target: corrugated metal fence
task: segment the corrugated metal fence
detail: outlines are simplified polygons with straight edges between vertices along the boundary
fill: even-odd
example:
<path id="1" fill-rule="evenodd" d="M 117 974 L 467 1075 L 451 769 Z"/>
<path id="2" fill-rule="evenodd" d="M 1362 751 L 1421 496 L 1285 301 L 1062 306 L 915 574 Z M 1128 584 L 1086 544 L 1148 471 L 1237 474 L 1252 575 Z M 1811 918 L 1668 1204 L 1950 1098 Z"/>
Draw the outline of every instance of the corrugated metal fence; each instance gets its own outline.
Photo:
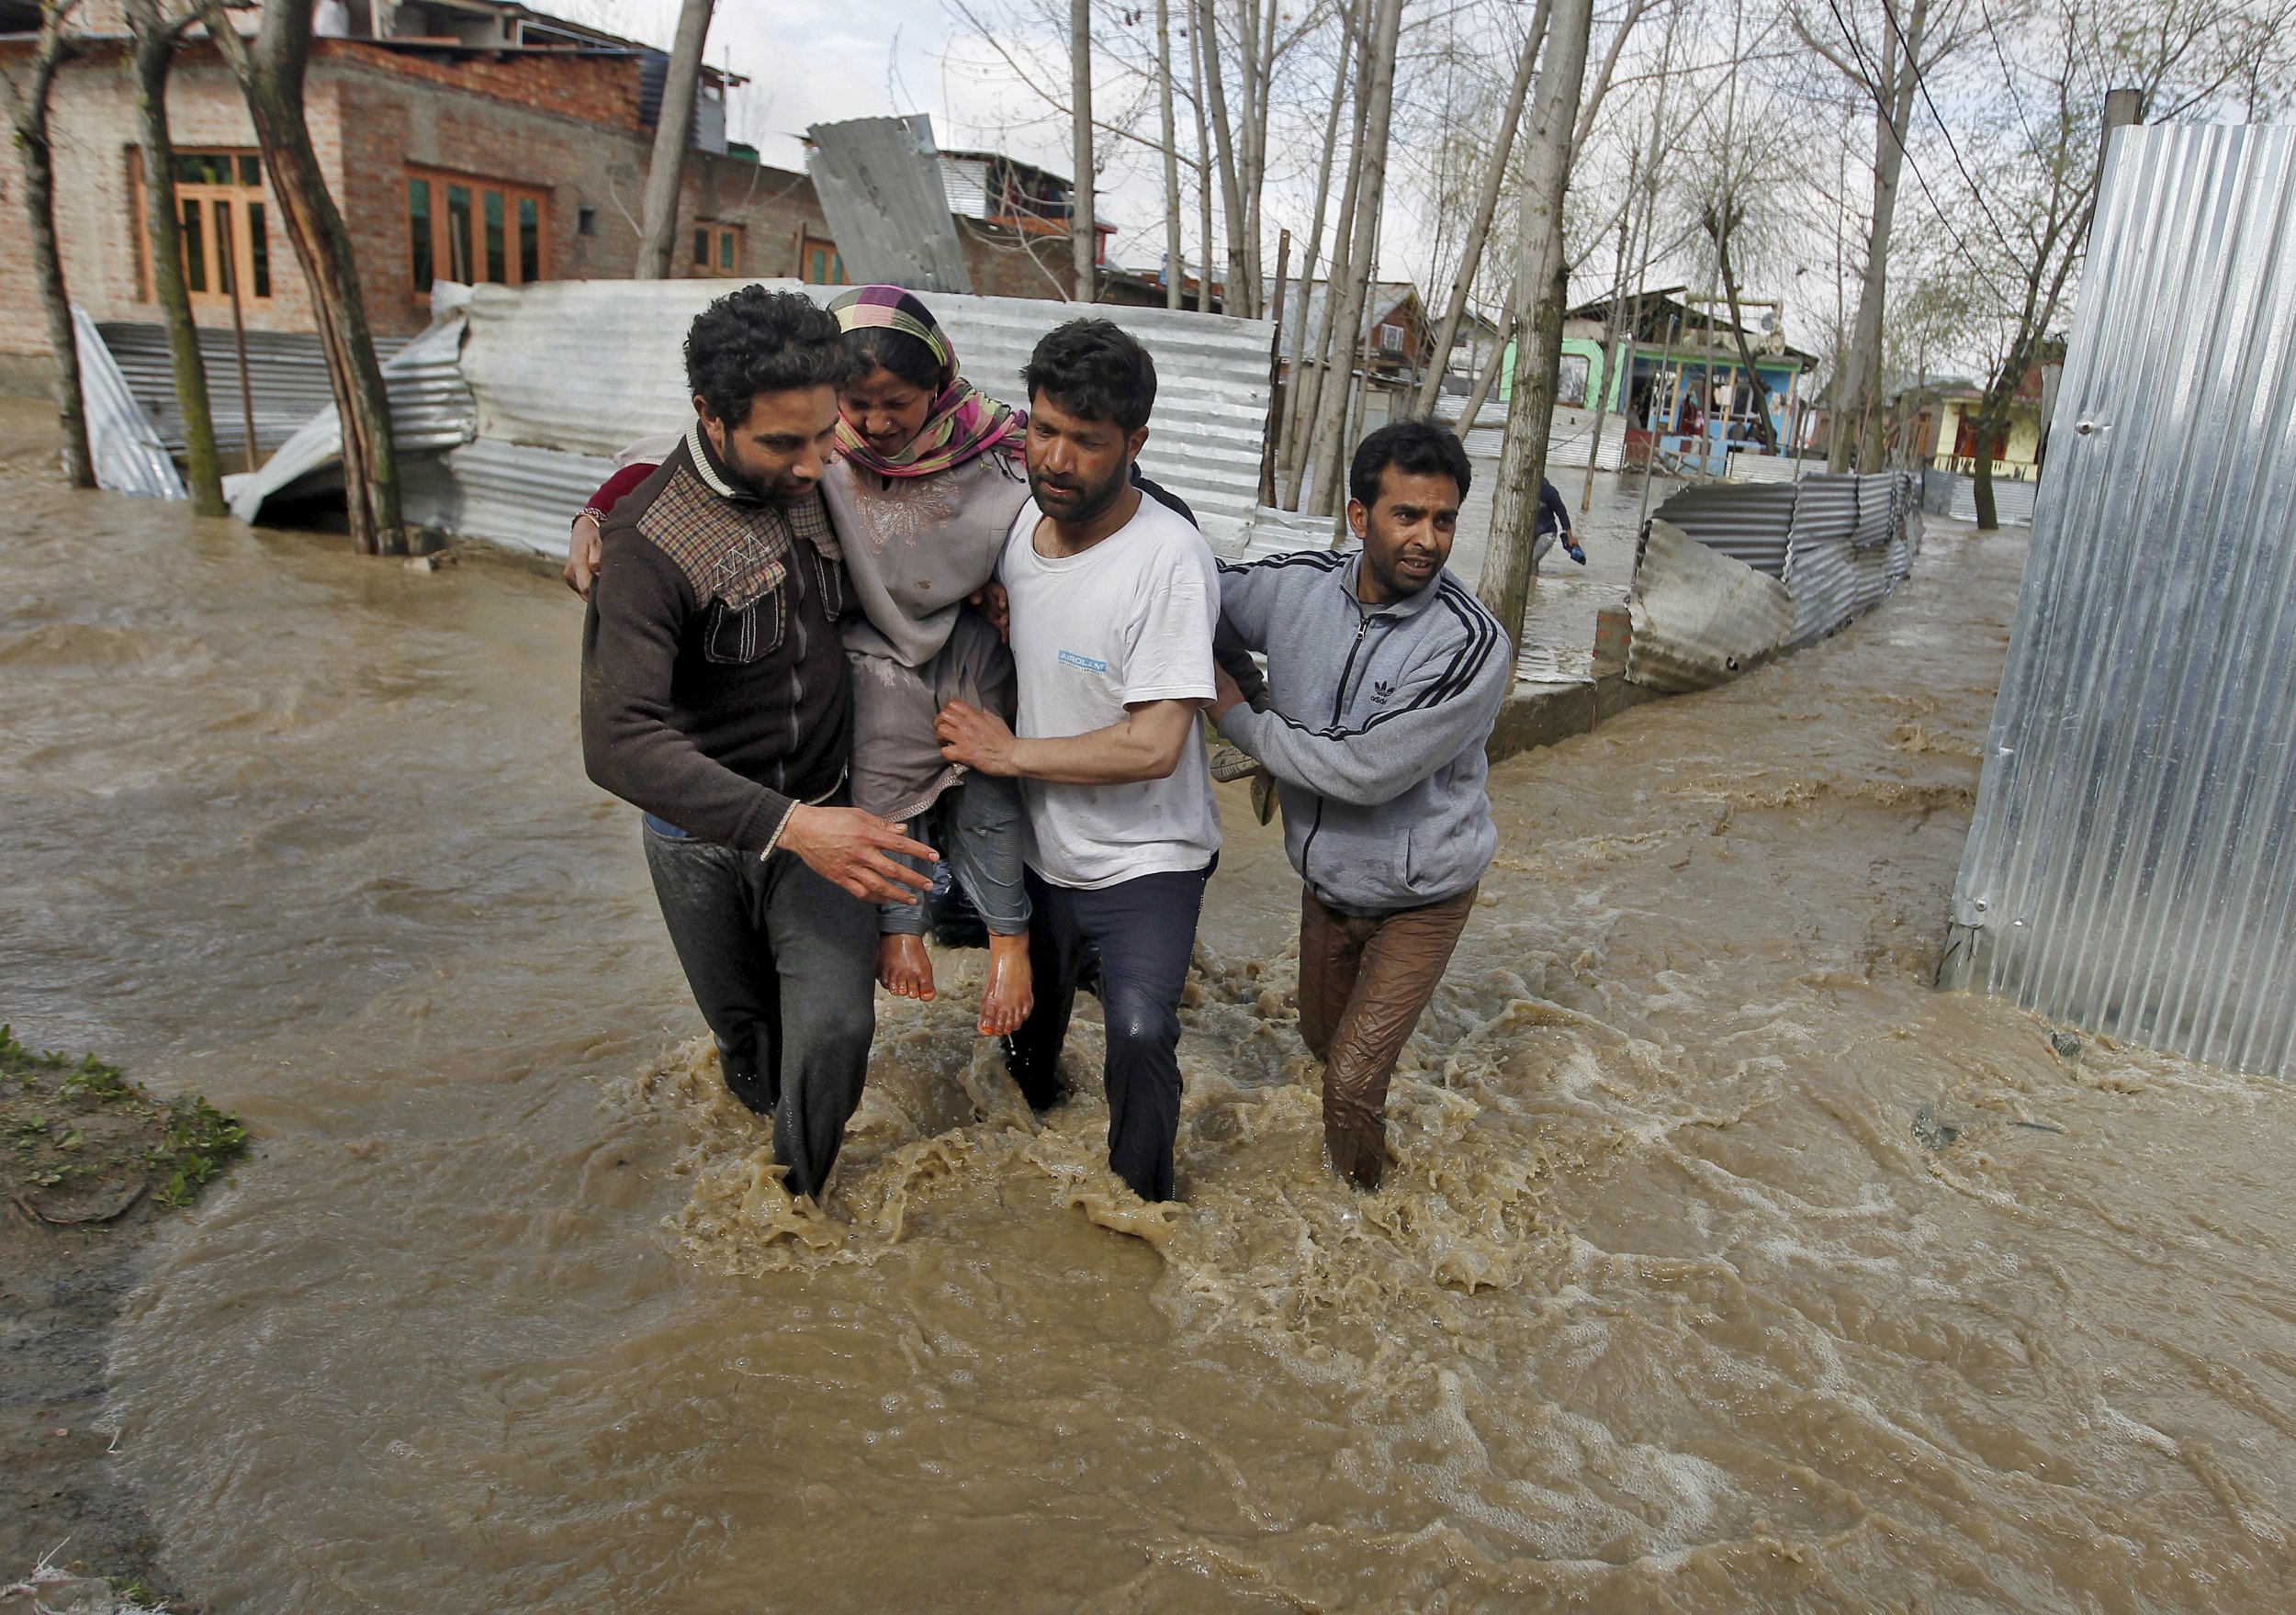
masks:
<path id="1" fill-rule="evenodd" d="M 2296 129 L 2162 127 L 2116 133 L 2051 429 L 2052 458 L 2035 506 L 2032 546 L 1953 910 L 1941 984 L 1996 992 L 2057 1018 L 2240 1069 L 2296 1076 L 2296 442 L 2286 423 L 2296 387 Z"/>
<path id="2" fill-rule="evenodd" d="M 246 332 L 249 389 L 253 394 L 258 453 L 277 447 L 320 411 L 332 406 L 332 394 L 320 339 L 315 333 Z M 165 327 L 156 324 L 101 321 L 100 330 L 129 386 L 171 453 L 184 450 L 183 421 L 176 397 Z M 202 326 L 198 332 L 218 446 L 230 465 L 244 451 L 246 432 L 237 353 L 231 330 Z M 386 360 L 406 343 L 404 338 L 377 338 L 377 358 Z"/>
<path id="3" fill-rule="evenodd" d="M 1785 645 L 1797 647 L 1819 639 L 1880 601 L 1908 573 L 1920 539 L 1920 497 L 1916 478 L 1900 472 L 1866 474 L 1812 474 L 1790 484 L 1704 484 L 1686 488 L 1670 498 L 1654 511 L 1707 546 L 1784 583 L 1795 601 L 1795 617 Z"/>

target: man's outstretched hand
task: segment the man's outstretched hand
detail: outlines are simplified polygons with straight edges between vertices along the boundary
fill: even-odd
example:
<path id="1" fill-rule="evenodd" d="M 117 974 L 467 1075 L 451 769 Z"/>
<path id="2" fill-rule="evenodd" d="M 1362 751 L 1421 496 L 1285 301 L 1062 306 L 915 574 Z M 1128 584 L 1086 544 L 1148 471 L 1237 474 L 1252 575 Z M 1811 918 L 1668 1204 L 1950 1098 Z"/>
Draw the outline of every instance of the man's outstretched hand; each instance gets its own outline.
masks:
<path id="1" fill-rule="evenodd" d="M 575 520 L 570 533 L 568 556 L 562 573 L 565 582 L 580 596 L 587 600 L 595 578 L 602 564 L 602 537 L 598 519 L 586 511 Z"/>
<path id="2" fill-rule="evenodd" d="M 1019 772 L 1014 757 L 1015 738 L 1009 727 L 995 715 L 962 701 L 950 701 L 937 717 L 935 727 L 943 757 L 994 776 L 1014 776 Z"/>
<path id="3" fill-rule="evenodd" d="M 938 855 L 934 848 L 904 836 L 899 825 L 857 809 L 799 805 L 791 811 L 776 846 L 791 851 L 814 870 L 854 896 L 872 903 L 914 903 L 931 884 L 930 877 L 895 861 L 885 854 L 892 851 L 937 862 Z"/>

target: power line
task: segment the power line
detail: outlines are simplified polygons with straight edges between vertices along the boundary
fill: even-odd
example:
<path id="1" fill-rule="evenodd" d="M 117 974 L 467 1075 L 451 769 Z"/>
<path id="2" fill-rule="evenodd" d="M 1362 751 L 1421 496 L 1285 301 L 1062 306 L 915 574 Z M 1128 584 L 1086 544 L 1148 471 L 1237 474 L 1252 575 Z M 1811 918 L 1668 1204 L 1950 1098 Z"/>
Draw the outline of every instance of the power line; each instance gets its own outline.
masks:
<path id="1" fill-rule="evenodd" d="M 1975 183 L 1962 157 L 1956 142 L 1931 96 L 1917 53 L 1913 50 L 1897 23 L 1894 7 L 1886 0 L 1883 0 L 1882 9 L 1914 75 L 1917 87 L 1946 142 L 1957 169 L 1985 214 L 2006 252 L 2015 254 L 2014 244 L 1993 213 L 1985 193 Z"/>

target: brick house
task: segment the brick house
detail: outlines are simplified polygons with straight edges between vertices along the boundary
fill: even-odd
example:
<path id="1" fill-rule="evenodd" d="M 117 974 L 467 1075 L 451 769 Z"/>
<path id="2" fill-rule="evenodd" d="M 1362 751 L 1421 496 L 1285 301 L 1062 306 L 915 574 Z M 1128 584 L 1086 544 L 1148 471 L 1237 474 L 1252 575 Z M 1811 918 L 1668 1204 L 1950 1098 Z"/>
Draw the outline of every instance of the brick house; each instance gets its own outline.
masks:
<path id="1" fill-rule="evenodd" d="M 370 326 L 389 347 L 424 327 L 432 279 L 502 282 L 627 276 L 636 257 L 636 222 L 667 59 L 662 51 L 500 0 L 320 0 L 306 91 L 306 118 L 327 182 L 350 232 Z M 235 295 L 243 328 L 269 353 L 316 343 L 307 286 L 277 217 L 241 93 L 211 43 L 194 36 L 180 52 L 169 89 L 191 297 L 204 342 L 230 343 Z M 160 319 L 148 266 L 131 62 L 119 0 L 86 0 L 80 16 L 87 45 L 58 75 L 53 97 L 59 233 L 71 295 L 107 332 L 155 341 Z M 760 164 L 754 151 L 726 140 L 726 75 L 706 69 L 683 181 L 675 272 L 682 275 L 844 281 L 843 270 L 808 177 Z M 44 394 L 50 380 L 45 328 L 24 230 L 0 229 L 0 390 Z M 1045 269 L 1065 263 L 1025 222 L 974 217 L 961 221 L 977 287 L 993 295 L 1049 296 Z M 38 9 L 29 0 L 0 0 L 0 57 L 28 52 Z M 0 165 L 0 217 L 19 217 L 21 179 L 13 163 Z"/>

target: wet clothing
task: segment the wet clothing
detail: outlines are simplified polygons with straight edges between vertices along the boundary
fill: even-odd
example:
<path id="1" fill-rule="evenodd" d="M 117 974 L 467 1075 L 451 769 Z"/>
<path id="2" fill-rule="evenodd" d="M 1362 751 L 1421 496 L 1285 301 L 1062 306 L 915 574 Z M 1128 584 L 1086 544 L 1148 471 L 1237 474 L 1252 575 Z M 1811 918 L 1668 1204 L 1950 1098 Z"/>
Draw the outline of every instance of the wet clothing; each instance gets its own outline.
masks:
<path id="1" fill-rule="evenodd" d="M 852 701 L 838 624 L 850 600 L 838 541 L 818 494 L 787 506 L 749 497 L 730 484 L 696 427 L 665 462 L 616 506 L 602 528 L 603 562 L 586 616 L 582 664 L 582 742 L 589 776 L 602 787 L 703 839 L 754 854 L 771 849 L 794 804 L 824 799 L 843 782 L 850 743 Z"/>
<path id="2" fill-rule="evenodd" d="M 1014 936 L 1029 929 L 1032 908 L 1024 884 L 1022 802 L 1018 780 L 974 772 L 960 786 L 947 791 L 909 826 L 912 836 L 935 848 L 988 933 Z M 933 928 L 928 903 L 887 903 L 878 906 L 880 933 L 925 936 Z M 896 852 L 887 857 L 929 876 L 937 872 L 927 861 Z"/>
<path id="3" fill-rule="evenodd" d="M 844 1127 L 860 1098 L 872 1029 L 876 920 L 871 908 L 774 846 L 797 804 L 841 801 L 851 724 L 847 664 L 837 625 L 850 598 L 837 537 L 817 493 L 788 506 L 755 499 L 732 484 L 696 430 L 613 510 L 602 528 L 604 555 L 584 626 L 581 732 L 590 778 L 647 814 L 643 844 L 666 925 L 698 1005 L 717 1043 L 727 1086 L 750 1108 L 773 1115 L 774 1149 L 793 1194 L 819 1194 L 835 1160 Z"/>
<path id="4" fill-rule="evenodd" d="M 838 1156 L 843 1131 L 861 1094 L 874 1022 L 876 922 L 870 908 L 783 850 L 762 858 L 703 840 L 666 834 L 651 822 L 642 830 L 646 857 L 664 920 L 692 993 L 716 1044 L 726 1085 L 751 1110 L 772 1116 L 773 1150 L 791 1194 L 819 1196 Z"/>
<path id="5" fill-rule="evenodd" d="M 1339 912 L 1375 914 L 1441 902 L 1476 884 L 1496 851 L 1497 838 L 1486 792 L 1486 742 L 1513 675 L 1507 642 L 1489 611 L 1446 571 L 1413 596 L 1372 608 L 1356 598 L 1361 555 L 1312 551 L 1220 568 L 1223 619 L 1241 646 L 1267 655 L 1266 711 L 1239 703 L 1219 723 L 1221 734 L 1264 764 L 1278 783 L 1289 859 L 1316 897 Z"/>
<path id="6" fill-rule="evenodd" d="M 1299 1006 L 1301 1034 L 1311 1052 L 1324 1063 L 1322 1106 L 1327 1153 L 1335 1171 L 1367 1192 L 1379 1188 L 1384 1165 L 1384 1104 L 1394 1064 L 1442 977 L 1474 904 L 1476 888 L 1435 903 L 1371 917 L 1342 914 L 1303 889 L 1300 953 Z"/>
<path id="7" fill-rule="evenodd" d="M 1175 1195 L 1174 1149 L 1183 1089 L 1176 1051 L 1181 1029 L 1177 1012 L 1210 868 L 1154 873 L 1093 890 L 1052 885 L 1031 869 L 1027 880 L 1035 916 L 1029 936 L 1035 1008 L 1018 1032 L 1005 1041 L 1009 1071 L 1032 1107 L 1041 1111 L 1064 1096 L 1057 1069 L 1087 949 L 1097 954 L 1106 1032 L 1105 1083 L 1109 1113 L 1109 1167 L 1142 1199 L 1160 1202 Z"/>

